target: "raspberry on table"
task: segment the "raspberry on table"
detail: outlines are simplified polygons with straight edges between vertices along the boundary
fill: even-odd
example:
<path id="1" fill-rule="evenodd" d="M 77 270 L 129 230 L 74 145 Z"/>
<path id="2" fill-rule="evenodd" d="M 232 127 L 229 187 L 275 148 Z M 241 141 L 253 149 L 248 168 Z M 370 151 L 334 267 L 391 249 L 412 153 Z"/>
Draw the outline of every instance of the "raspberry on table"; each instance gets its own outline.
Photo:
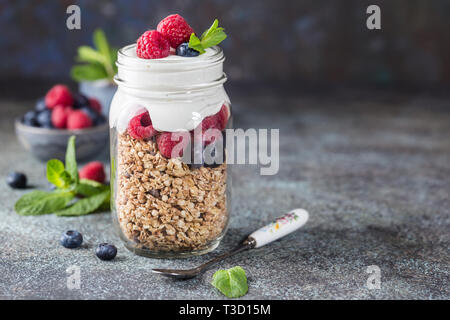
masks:
<path id="1" fill-rule="evenodd" d="M 150 30 L 142 34 L 137 41 L 136 53 L 139 58 L 148 59 L 154 59 L 163 58 L 168 56 L 170 52 L 170 44 L 168 40 L 159 32 L 155 30 Z"/>
<path id="2" fill-rule="evenodd" d="M 173 14 L 168 16 L 159 22 L 157 29 L 166 39 L 168 39 L 172 48 L 177 48 L 181 44 L 189 41 L 191 34 L 195 32 L 186 21 L 185 19 L 178 14 Z"/>
<path id="3" fill-rule="evenodd" d="M 151 119 L 148 110 L 136 116 L 131 119 L 128 125 L 128 134 L 135 139 L 146 139 L 150 138 L 156 134 L 157 132 L 152 125 Z"/>
<path id="4" fill-rule="evenodd" d="M 52 109 L 51 118 L 51 122 L 54 128 L 63 129 L 67 127 L 67 120 L 69 115 L 71 111 L 71 107 L 62 105 L 57 105 Z"/>
<path id="5" fill-rule="evenodd" d="M 164 157 L 168 158 L 177 157 L 182 157 L 184 148 L 188 145 L 190 139 L 190 134 L 187 132 L 177 132 L 178 137 L 174 136 L 174 133 L 168 132 L 163 132 L 157 136 L 157 142 L 158 148 L 160 152 Z M 179 153 L 172 155 L 174 147 L 179 145 L 177 144 L 181 144 L 179 149 Z"/>
<path id="6" fill-rule="evenodd" d="M 91 127 L 93 123 L 89 116 L 84 112 L 80 110 L 74 110 L 69 113 L 67 121 L 67 128 L 70 130 L 81 129 Z"/>
<path id="7" fill-rule="evenodd" d="M 90 162 L 83 167 L 79 172 L 79 177 L 82 179 L 87 179 L 96 181 L 100 183 L 104 183 L 106 178 L 106 176 L 104 168 L 103 163 L 99 161 L 92 161 L 94 162 Z"/>
<path id="8" fill-rule="evenodd" d="M 58 105 L 71 106 L 73 105 L 74 101 L 73 97 L 70 91 L 67 86 L 60 84 L 53 86 L 47 93 L 45 97 L 45 103 L 48 108 L 51 109 Z"/>

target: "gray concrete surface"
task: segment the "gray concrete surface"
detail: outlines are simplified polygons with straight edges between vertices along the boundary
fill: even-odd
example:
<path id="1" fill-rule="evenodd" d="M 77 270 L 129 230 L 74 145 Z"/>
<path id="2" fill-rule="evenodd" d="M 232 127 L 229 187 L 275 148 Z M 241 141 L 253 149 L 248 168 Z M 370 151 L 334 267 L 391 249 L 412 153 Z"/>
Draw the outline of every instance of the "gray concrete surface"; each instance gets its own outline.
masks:
<path id="1" fill-rule="evenodd" d="M 229 231 L 216 252 L 204 256 L 180 260 L 157 260 L 136 256 L 126 250 L 113 231 L 109 213 L 73 218 L 59 218 L 55 216 L 20 217 L 13 210 L 13 203 L 25 192 L 9 189 L 2 178 L 0 184 L 0 299 L 7 299 L 221 299 L 225 298 L 209 284 L 216 269 L 240 265 L 248 272 L 250 289 L 245 299 L 449 299 L 450 161 L 450 99 L 418 96 L 352 92 L 302 97 L 270 94 L 270 90 L 265 94 L 233 95 L 235 123 L 239 127 L 280 128 L 280 172 L 274 176 L 259 176 L 257 166 L 233 167 L 233 214 Z M 302 230 L 266 247 L 243 253 L 227 260 L 197 279 L 178 282 L 151 274 L 151 267 L 192 267 L 219 253 L 231 248 L 244 236 L 295 206 L 309 209 L 311 219 Z M 0 173 L 3 178 L 11 169 L 26 172 L 33 187 L 46 188 L 44 165 L 28 155 L 17 142 L 13 132 L 12 118 L 25 110 L 28 104 L 0 101 Z M 81 249 L 69 250 L 58 245 L 59 234 L 68 229 L 76 229 L 83 233 L 86 245 Z M 103 241 L 113 242 L 118 248 L 118 256 L 113 262 L 102 262 L 93 255 L 93 247 Z M 381 269 L 381 290 L 369 290 L 365 284 L 369 276 L 365 269 L 375 264 Z M 74 265 L 81 268 L 81 290 L 67 289 L 67 268 Z"/>

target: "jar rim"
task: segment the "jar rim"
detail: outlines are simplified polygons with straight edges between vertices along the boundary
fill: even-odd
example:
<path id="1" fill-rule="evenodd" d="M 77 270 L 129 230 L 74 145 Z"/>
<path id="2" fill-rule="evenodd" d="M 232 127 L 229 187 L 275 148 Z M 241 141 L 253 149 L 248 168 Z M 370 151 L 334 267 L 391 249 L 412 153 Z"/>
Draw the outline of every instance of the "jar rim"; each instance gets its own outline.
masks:
<path id="1" fill-rule="evenodd" d="M 149 67 L 157 67 L 158 69 L 167 68 L 173 69 L 174 68 L 185 70 L 196 68 L 200 66 L 210 66 L 217 63 L 222 63 L 225 59 L 222 48 L 218 46 L 214 46 L 206 49 L 209 54 L 203 54 L 196 57 L 187 57 L 173 56 L 177 59 L 169 59 L 165 58 L 157 59 L 143 59 L 138 57 L 134 54 L 136 50 L 136 44 L 131 44 L 119 49 L 116 64 L 120 68 L 137 70 L 138 69 L 143 72 L 148 71 Z"/>
<path id="2" fill-rule="evenodd" d="M 160 59 L 144 59 L 137 57 L 135 52 L 136 44 L 131 44 L 120 49 L 118 55 L 117 63 L 118 71 L 114 78 L 115 83 L 120 87 L 130 90 L 136 90 L 136 93 L 145 90 L 145 95 L 161 96 L 165 96 L 169 93 L 176 93 L 183 92 L 187 93 L 198 90 L 206 90 L 210 88 L 222 85 L 227 79 L 226 75 L 223 72 L 223 62 L 225 58 L 222 49 L 217 46 L 207 48 L 205 53 L 197 57 L 184 57 L 173 55 Z"/>

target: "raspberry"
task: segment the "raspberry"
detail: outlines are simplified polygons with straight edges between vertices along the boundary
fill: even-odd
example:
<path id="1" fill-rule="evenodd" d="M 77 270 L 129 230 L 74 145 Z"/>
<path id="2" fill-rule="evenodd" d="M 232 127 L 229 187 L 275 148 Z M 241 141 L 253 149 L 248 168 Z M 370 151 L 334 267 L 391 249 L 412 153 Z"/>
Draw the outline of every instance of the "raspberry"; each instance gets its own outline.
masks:
<path id="1" fill-rule="evenodd" d="M 165 38 L 169 40 L 171 47 L 176 48 L 184 42 L 189 42 L 190 36 L 194 31 L 189 25 L 184 18 L 177 14 L 172 14 L 160 21 L 157 27 L 157 29 Z"/>
<path id="2" fill-rule="evenodd" d="M 208 145 L 215 140 L 214 131 L 207 135 L 205 132 L 209 129 L 217 129 L 221 131 L 225 129 L 228 119 L 228 109 L 226 105 L 222 105 L 222 106 L 219 112 L 213 115 L 204 118 L 201 123 L 202 129 L 202 141 L 204 145 Z"/>
<path id="3" fill-rule="evenodd" d="M 87 128 L 92 126 L 92 121 L 87 114 L 80 110 L 76 110 L 69 113 L 67 121 L 67 128 L 70 130 L 80 129 Z"/>
<path id="4" fill-rule="evenodd" d="M 67 127 L 67 123 L 68 117 L 72 110 L 71 107 L 61 105 L 57 105 L 52 109 L 51 118 L 51 122 L 54 127 L 59 129 L 63 129 Z"/>
<path id="5" fill-rule="evenodd" d="M 157 136 L 157 140 L 158 148 L 160 152 L 164 157 L 168 158 L 172 158 L 172 153 L 175 146 L 177 146 L 180 142 L 182 148 L 180 148 L 178 155 L 173 155 L 175 157 L 181 157 L 183 154 L 183 149 L 189 144 L 190 134 L 187 132 L 180 132 L 178 137 L 174 136 L 174 133 L 168 132 L 164 132 Z"/>
<path id="6" fill-rule="evenodd" d="M 93 98 L 89 98 L 89 100 L 88 98 L 89 104 L 91 108 L 99 113 L 101 113 L 102 109 L 102 107 L 100 103 L 97 99 Z"/>
<path id="7" fill-rule="evenodd" d="M 150 116 L 147 110 L 146 112 L 142 113 L 137 116 L 133 117 L 130 121 L 128 125 L 128 132 L 132 138 L 137 139 L 146 139 L 150 138 L 155 135 L 157 131 L 153 128 Z"/>
<path id="8" fill-rule="evenodd" d="M 225 129 L 228 121 L 229 115 L 228 111 L 228 107 L 224 104 L 223 106 L 222 104 L 221 110 L 216 114 L 219 127 L 217 128 L 221 130 L 221 131 Z"/>
<path id="9" fill-rule="evenodd" d="M 168 56 L 170 51 L 170 43 L 162 34 L 155 30 L 150 30 L 143 33 L 137 41 L 136 53 L 139 58 L 148 59 L 154 59 L 163 58 Z"/>
<path id="10" fill-rule="evenodd" d="M 56 105 L 71 106 L 73 105 L 74 101 L 73 97 L 70 91 L 67 86 L 59 84 L 54 86 L 47 92 L 47 93 L 45 97 L 45 103 L 49 109 L 53 109 Z"/>
<path id="11" fill-rule="evenodd" d="M 103 163 L 99 161 L 92 161 L 94 162 L 90 162 L 83 167 L 79 172 L 79 177 L 82 179 L 87 179 L 96 181 L 100 183 L 104 183 L 106 177 L 104 169 Z"/>

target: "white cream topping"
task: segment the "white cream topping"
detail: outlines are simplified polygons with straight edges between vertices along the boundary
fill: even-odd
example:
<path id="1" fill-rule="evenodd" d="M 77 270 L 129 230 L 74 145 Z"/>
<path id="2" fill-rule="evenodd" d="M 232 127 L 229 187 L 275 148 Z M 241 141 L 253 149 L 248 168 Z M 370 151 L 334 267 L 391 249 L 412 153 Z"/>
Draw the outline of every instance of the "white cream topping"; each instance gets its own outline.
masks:
<path id="1" fill-rule="evenodd" d="M 196 57 L 182 57 L 173 55 L 160 59 L 141 59 L 136 56 L 134 44 L 120 49 L 117 65 L 119 70 L 116 78 L 119 88 L 116 93 L 111 104 L 110 115 L 110 127 L 116 127 L 119 132 L 125 131 L 130 119 L 144 110 L 148 110 L 155 130 L 173 132 L 183 130 L 192 130 L 207 116 L 217 113 L 225 102 L 229 105 L 229 99 L 222 85 L 226 80 L 223 70 L 223 62 L 224 58 L 222 52 L 218 47 L 208 48 L 205 53 Z"/>

